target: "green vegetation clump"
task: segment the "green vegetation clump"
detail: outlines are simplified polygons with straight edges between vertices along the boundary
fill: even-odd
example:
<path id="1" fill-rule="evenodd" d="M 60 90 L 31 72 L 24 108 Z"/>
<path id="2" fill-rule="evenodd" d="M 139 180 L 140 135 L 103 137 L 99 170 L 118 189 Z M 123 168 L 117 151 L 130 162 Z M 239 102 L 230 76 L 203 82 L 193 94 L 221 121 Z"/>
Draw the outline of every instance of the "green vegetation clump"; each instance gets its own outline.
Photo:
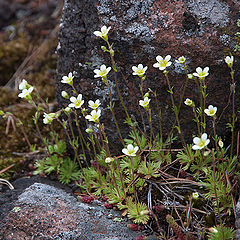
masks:
<path id="1" fill-rule="evenodd" d="M 159 108 L 159 118 L 160 126 L 157 132 L 153 130 L 152 111 L 152 105 L 157 98 L 157 93 L 150 89 L 144 87 L 144 82 L 147 76 L 148 67 L 141 64 L 132 67 L 133 74 L 139 81 L 140 98 L 138 104 L 142 115 L 147 119 L 141 124 L 132 119 L 124 102 L 118 84 L 117 73 L 118 69 L 114 59 L 114 49 L 108 38 L 110 27 L 103 26 L 100 30 L 93 33 L 104 41 L 107 46 L 102 46 L 102 50 L 109 55 L 112 63 L 111 67 L 104 64 L 94 70 L 95 78 L 100 78 L 109 91 L 109 100 L 108 109 L 116 126 L 119 142 L 122 146 L 122 152 L 117 155 L 113 155 L 101 116 L 101 102 L 98 98 L 85 103 L 84 96 L 75 89 L 74 74 L 71 72 L 62 77 L 61 83 L 70 85 L 70 92 L 63 91 L 61 96 L 69 102 L 68 107 L 54 111 L 50 111 L 49 102 L 40 96 L 36 87 L 23 79 L 18 87 L 20 91 L 19 96 L 34 109 L 33 120 L 36 135 L 42 142 L 42 149 L 29 139 L 21 119 L 9 112 L 1 111 L 0 115 L 5 119 L 13 118 L 19 126 L 30 150 L 44 153 L 42 157 L 35 162 L 35 174 L 55 174 L 62 183 L 69 183 L 73 181 L 78 184 L 84 194 L 90 194 L 107 199 L 108 203 L 117 207 L 126 216 L 138 225 L 147 225 L 150 220 L 159 239 L 168 239 L 174 237 L 169 228 L 173 230 L 178 239 L 198 239 L 199 234 L 204 238 L 225 240 L 234 238 L 235 231 L 231 228 L 235 207 L 233 184 L 239 174 L 238 164 L 238 158 L 235 151 L 237 112 L 235 108 L 235 87 L 231 88 L 230 98 L 232 107 L 232 115 L 227 127 L 232 131 L 230 147 L 226 147 L 216 130 L 217 122 L 219 115 L 218 108 L 213 104 L 207 104 L 208 93 L 206 80 L 209 75 L 209 67 L 197 67 L 194 73 L 189 72 L 187 62 L 184 56 L 179 57 L 176 61 L 186 73 L 186 78 L 179 104 L 176 103 L 172 81 L 169 76 L 168 68 L 172 65 L 171 56 L 162 57 L 158 55 L 153 67 L 158 69 L 167 86 L 171 105 L 175 121 L 167 136 L 163 135 L 161 113 Z M 129 134 L 128 138 L 123 138 L 115 113 L 113 91 L 109 78 L 109 71 L 114 71 L 114 81 L 125 115 L 125 122 L 129 128 Z M 196 126 L 192 133 L 193 138 L 192 142 L 185 140 L 182 130 L 180 114 L 181 108 L 190 108 L 192 112 L 192 119 Z M 189 81 L 194 81 L 198 90 L 199 104 L 185 96 L 185 90 Z M 224 60 L 229 69 L 232 86 L 235 86 L 234 66 L 235 67 L 234 55 L 226 56 Z M 58 124 L 63 129 L 69 145 L 73 152 L 72 158 L 68 155 L 66 143 L 54 132 L 54 125 Z M 175 140 L 181 141 L 181 148 L 173 149 Z M 45 125 L 49 135 L 43 135 L 41 129 Z"/>

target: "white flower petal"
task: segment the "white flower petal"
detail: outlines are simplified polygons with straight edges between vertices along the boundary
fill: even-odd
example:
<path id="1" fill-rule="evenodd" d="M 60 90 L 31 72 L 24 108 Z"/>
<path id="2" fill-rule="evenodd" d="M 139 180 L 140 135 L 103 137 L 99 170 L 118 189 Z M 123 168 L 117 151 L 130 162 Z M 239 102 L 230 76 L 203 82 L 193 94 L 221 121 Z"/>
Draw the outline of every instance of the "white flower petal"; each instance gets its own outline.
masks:
<path id="1" fill-rule="evenodd" d="M 158 62 L 163 61 L 163 59 L 159 54 L 156 58 L 156 59 Z"/>
<path id="2" fill-rule="evenodd" d="M 70 97 L 70 101 L 73 102 L 75 102 L 77 100 L 76 97 L 72 97 L 74 96 Z"/>
<path id="3" fill-rule="evenodd" d="M 193 139 L 193 143 L 197 145 L 201 140 L 200 138 L 196 137 Z"/>
<path id="4" fill-rule="evenodd" d="M 171 58 L 170 54 L 169 56 L 168 54 L 165 58 L 165 61 L 169 61 Z"/>
<path id="5" fill-rule="evenodd" d="M 201 137 L 202 140 L 207 140 L 207 134 L 205 133 L 203 133 Z"/>
<path id="6" fill-rule="evenodd" d="M 198 145 L 193 145 L 192 148 L 193 150 L 197 150 L 200 149 Z"/>

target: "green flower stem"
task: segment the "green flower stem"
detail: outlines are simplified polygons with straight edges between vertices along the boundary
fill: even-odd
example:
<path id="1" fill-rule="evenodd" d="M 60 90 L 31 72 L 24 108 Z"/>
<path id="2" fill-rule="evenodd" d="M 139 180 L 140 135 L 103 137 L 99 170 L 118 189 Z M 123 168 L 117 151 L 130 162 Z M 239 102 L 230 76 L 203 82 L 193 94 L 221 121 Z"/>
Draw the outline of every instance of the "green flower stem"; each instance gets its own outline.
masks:
<path id="1" fill-rule="evenodd" d="M 194 79 L 198 89 L 200 98 L 200 104 L 201 112 L 199 114 L 201 119 L 200 123 L 204 122 L 203 121 L 203 97 L 202 90 L 201 86 L 200 86 L 197 78 L 195 76 Z M 202 127 L 202 123 L 200 126 L 201 127 L 200 130 L 201 128 L 201 133 L 203 132 Z"/>
<path id="2" fill-rule="evenodd" d="M 119 126 L 117 122 L 117 120 L 113 109 L 113 105 L 112 92 L 111 87 L 110 87 L 108 79 L 106 79 L 106 84 L 109 90 L 110 98 L 110 105 L 109 107 L 113 117 L 118 133 L 120 140 L 123 146 L 124 146 L 124 141 L 120 131 Z"/>
<path id="3" fill-rule="evenodd" d="M 220 207 L 217 193 L 216 184 L 216 175 L 215 160 L 215 156 L 213 151 L 211 151 L 212 158 L 213 170 L 213 180 L 214 192 L 217 205 L 217 209 L 219 217 L 220 223 L 220 224 L 222 231 L 223 240 L 225 240 L 224 235 L 224 231 L 222 219 L 221 220 Z"/>
<path id="4" fill-rule="evenodd" d="M 49 112 L 49 108 L 48 104 L 45 104 L 47 103 L 43 100 L 38 91 L 36 88 L 34 88 L 36 95 L 38 98 L 42 103 L 47 111 Z"/>
<path id="5" fill-rule="evenodd" d="M 68 115 L 69 121 L 69 125 L 72 136 L 73 141 L 72 139 L 71 142 L 73 144 L 71 144 L 74 150 L 76 156 L 74 157 L 78 158 L 76 159 L 80 161 L 78 154 L 78 149 L 76 147 L 74 142 L 76 141 L 74 131 L 73 132 L 72 120 L 70 114 Z M 84 153 L 85 155 L 85 152 Z"/>
<path id="6" fill-rule="evenodd" d="M 114 171 L 114 168 L 112 163 L 111 161 L 110 168 L 114 182 L 117 192 L 119 197 L 121 197 L 117 183 L 116 178 Z"/>
<path id="7" fill-rule="evenodd" d="M 140 77 L 141 81 L 140 86 L 140 91 L 143 99 L 144 99 L 143 88 L 143 77 Z"/>
<path id="8" fill-rule="evenodd" d="M 207 98 L 206 89 L 207 87 L 205 83 L 205 77 L 203 80 L 202 90 L 203 92 L 203 107 L 202 111 L 203 117 L 203 132 L 205 132 L 206 126 L 206 116 L 203 112 L 206 107 L 206 96 Z"/>
<path id="9" fill-rule="evenodd" d="M 57 120 L 63 128 L 68 139 L 70 144 L 72 145 L 74 151 L 74 162 L 76 158 L 78 162 L 81 170 L 86 181 L 87 181 L 86 175 L 85 175 L 81 161 L 79 158 L 77 151 L 78 150 L 74 147 L 76 146 L 73 146 L 75 144 L 71 144 L 72 141 L 68 131 L 66 128 L 66 127 L 58 118 Z"/>
<path id="10" fill-rule="evenodd" d="M 193 104 L 192 109 L 196 120 L 197 126 L 199 137 L 201 135 L 200 126 L 199 119 L 197 115 L 195 105 L 194 106 Z"/>
<path id="11" fill-rule="evenodd" d="M 235 123 L 235 88 L 234 75 L 234 71 L 232 67 L 231 66 L 231 71 L 230 73 L 232 81 L 231 89 L 232 93 L 232 130 L 231 128 L 232 134 L 231 144 L 230 155 L 230 160 L 232 160 L 233 154 L 234 137 Z"/>
<path id="12" fill-rule="evenodd" d="M 75 121 L 78 131 L 80 142 L 82 149 L 84 157 L 84 159 L 86 163 L 87 167 L 89 167 L 89 165 L 86 157 L 84 145 L 85 145 L 85 146 L 87 149 L 90 156 L 91 158 L 92 156 L 92 154 L 89 148 L 89 147 L 86 142 L 82 134 L 82 132 L 80 128 L 79 123 L 77 117 L 78 119 L 78 116 L 76 112 L 77 111 L 74 111 L 75 119 Z"/>
<path id="13" fill-rule="evenodd" d="M 24 124 L 17 118 L 12 114 L 10 115 L 15 119 L 13 120 L 17 121 L 24 136 L 24 137 L 26 140 L 29 147 L 30 150 L 32 146 L 27 135 L 26 131 L 24 127 Z"/>
<path id="14" fill-rule="evenodd" d="M 36 111 L 35 125 L 38 133 L 41 140 L 44 144 L 47 150 L 48 156 L 51 156 L 48 146 L 44 140 L 44 139 L 39 128 L 38 123 L 39 116 L 40 112 L 38 111 L 38 107 L 35 102 L 31 99 L 32 100 L 28 102 L 32 103 L 32 105 L 36 108 L 37 112 Z"/>
<path id="15" fill-rule="evenodd" d="M 152 142 L 152 138 L 154 137 L 153 134 L 152 124 L 151 117 L 151 109 L 146 109 L 146 112 L 150 128 L 150 133 L 149 148 L 149 159 L 148 172 L 150 173 L 151 158 Z"/>
<path id="16" fill-rule="evenodd" d="M 107 153 L 108 156 L 112 155 L 110 153 L 110 152 L 108 144 L 108 141 L 103 127 L 100 122 L 98 122 L 99 126 L 99 130 L 100 136 L 102 142 L 105 147 L 105 149 Z"/>
<path id="17" fill-rule="evenodd" d="M 168 86 L 171 99 L 172 104 L 174 111 L 175 115 L 178 128 L 178 132 L 180 136 L 183 146 L 186 147 L 186 144 L 182 134 L 181 129 L 180 123 L 178 115 L 178 109 L 177 109 L 174 101 L 173 94 L 169 79 L 167 73 L 165 75 L 166 81 Z"/>
<path id="18" fill-rule="evenodd" d="M 114 51 L 108 40 L 106 40 L 107 45 L 108 45 L 111 61 L 112 66 L 114 71 L 114 75 L 115 83 L 118 94 L 120 98 L 121 103 L 124 109 L 126 115 L 129 120 L 131 119 L 128 112 L 123 100 L 118 84 L 117 76 L 116 71 L 117 73 L 116 65 L 113 55 L 114 55 Z M 133 131 L 138 145 L 140 145 L 140 143 L 138 141 L 135 127 L 133 126 L 131 126 L 131 127 Z"/>
<path id="19" fill-rule="evenodd" d="M 186 80 L 184 86 L 183 91 L 181 95 L 180 101 L 178 107 L 178 111 L 177 109 L 178 113 L 176 114 L 180 115 L 179 114 L 183 100 L 185 94 L 186 88 L 188 84 L 189 79 L 187 75 L 187 71 L 186 73 Z M 167 142 L 171 135 L 173 131 L 173 128 L 172 128 L 169 133 L 166 141 Z M 187 66 L 187 65 L 184 65 L 184 69 L 186 72 Z M 176 122 L 177 124 L 176 118 L 173 125 L 175 126 Z M 161 137 L 162 135 L 162 130 L 160 130 L 161 132 Z"/>
<path id="20" fill-rule="evenodd" d="M 182 106 L 183 99 L 185 94 L 186 89 L 188 84 L 189 78 L 188 79 L 186 68 L 187 70 L 187 65 L 184 65 L 184 69 L 186 73 L 186 80 L 184 86 L 183 91 L 181 95 L 180 101 L 178 107 L 178 114 L 179 114 L 181 106 Z"/>
<path id="21" fill-rule="evenodd" d="M 122 188 L 125 198 L 127 197 L 126 194 L 125 187 L 124 183 L 121 169 L 119 164 L 119 160 L 120 159 L 116 158 L 116 161 L 119 174 L 122 187 Z"/>
<path id="22" fill-rule="evenodd" d="M 132 172 L 133 185 L 133 189 L 135 198 L 136 205 L 138 203 L 138 199 L 137 194 L 135 187 L 134 176 L 134 167 L 132 157 L 129 156 L 131 164 Z M 140 214 L 138 208 L 137 206 L 137 208 L 138 216 Z"/>

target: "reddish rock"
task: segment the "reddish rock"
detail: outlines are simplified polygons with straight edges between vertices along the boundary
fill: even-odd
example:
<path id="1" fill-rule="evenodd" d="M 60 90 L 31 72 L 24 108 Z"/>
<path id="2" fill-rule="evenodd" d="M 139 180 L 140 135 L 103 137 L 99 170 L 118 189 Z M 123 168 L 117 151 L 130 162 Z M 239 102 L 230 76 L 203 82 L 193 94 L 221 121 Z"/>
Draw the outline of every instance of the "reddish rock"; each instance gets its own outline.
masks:
<path id="1" fill-rule="evenodd" d="M 188 72 L 193 73 L 197 67 L 210 67 L 210 75 L 206 78 L 208 96 L 207 107 L 209 103 L 218 107 L 218 117 L 226 106 L 225 115 L 217 125 L 217 131 L 219 135 L 230 136 L 230 130 L 226 130 L 226 123 L 231 115 L 231 103 L 226 108 L 230 91 L 231 80 L 228 67 L 224 62 L 224 57 L 232 53 L 235 57 L 234 67 L 236 79 L 239 79 L 239 54 L 233 51 L 235 44 L 234 35 L 238 30 L 236 22 L 239 17 L 240 1 L 229 0 L 225 1 L 221 0 L 174 0 L 168 1 L 162 0 L 158 1 L 148 0 L 143 1 L 131 0 L 118 0 L 114 1 L 108 0 L 87 0 L 79 1 L 73 0 L 65 2 L 59 35 L 58 60 L 58 100 L 61 106 L 67 106 L 69 101 L 61 98 L 61 91 L 66 89 L 70 94 L 70 88 L 60 82 L 62 76 L 66 75 L 71 71 L 75 71 L 75 86 L 86 101 L 100 99 L 102 103 L 102 114 L 101 121 L 103 121 L 111 143 L 115 143 L 119 146 L 118 135 L 110 111 L 107 107 L 109 103 L 109 92 L 102 82 L 94 77 L 93 70 L 97 68 L 102 64 L 110 65 L 109 55 L 102 52 L 101 47 L 105 41 L 96 38 L 92 33 L 104 25 L 112 27 L 108 37 L 114 48 L 118 71 L 117 75 L 121 93 L 130 113 L 138 122 L 141 127 L 141 118 L 139 113 L 138 102 L 141 98 L 139 88 L 139 78 L 132 75 L 131 67 L 141 63 L 148 67 L 147 76 L 143 88 L 145 93 L 150 88 L 157 93 L 157 100 L 152 99 L 151 104 L 153 111 L 154 130 L 158 131 L 157 110 L 157 103 L 162 110 L 163 128 L 165 135 L 169 132 L 175 118 L 171 108 L 170 97 L 164 76 L 159 70 L 152 67 L 157 55 L 165 56 L 171 54 L 173 63 L 169 70 L 170 83 L 174 86 L 174 96 L 178 104 L 185 80 L 182 69 L 174 60 L 183 55 L 187 58 Z M 185 134 L 188 138 L 188 143 L 192 143 L 192 135 L 197 133 L 192 117 L 193 117 L 191 109 L 183 106 L 180 114 L 181 124 Z M 129 133 L 129 129 L 123 122 L 126 117 L 122 108 L 117 94 L 112 71 L 109 75 L 109 79 L 113 88 L 113 96 L 116 104 L 114 109 L 124 137 Z M 194 100 L 199 106 L 197 87 L 193 81 L 189 81 L 185 96 Z M 240 107 L 238 84 L 236 84 L 236 107 Z M 207 132 L 211 134 L 211 123 L 207 121 Z"/>

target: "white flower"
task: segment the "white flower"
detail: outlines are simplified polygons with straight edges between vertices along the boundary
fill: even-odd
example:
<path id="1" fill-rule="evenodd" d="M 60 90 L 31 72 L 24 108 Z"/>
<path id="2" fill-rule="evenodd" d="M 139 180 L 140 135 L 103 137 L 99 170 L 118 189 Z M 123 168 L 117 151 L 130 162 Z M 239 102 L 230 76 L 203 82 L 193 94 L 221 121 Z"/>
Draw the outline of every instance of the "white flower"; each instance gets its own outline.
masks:
<path id="1" fill-rule="evenodd" d="M 199 198 L 199 193 L 197 192 L 193 192 L 192 194 L 192 198 L 195 200 Z"/>
<path id="2" fill-rule="evenodd" d="M 94 75 L 95 78 L 102 77 L 102 78 L 106 78 L 108 73 L 110 72 L 111 68 L 111 67 L 106 68 L 106 67 L 105 65 L 101 65 L 100 67 L 100 71 L 99 69 L 95 69 L 94 72 L 96 75 Z"/>
<path id="3" fill-rule="evenodd" d="M 184 64 L 186 62 L 186 58 L 183 56 L 182 56 L 177 59 L 179 60 L 175 60 L 176 62 L 180 64 Z"/>
<path id="4" fill-rule="evenodd" d="M 101 29 L 101 31 L 94 31 L 94 35 L 97 35 L 95 36 L 100 37 L 104 39 L 105 40 L 107 40 L 108 36 L 107 35 L 109 31 L 111 28 L 112 27 L 108 27 L 108 28 L 105 26 L 104 25 Z"/>
<path id="5" fill-rule="evenodd" d="M 122 151 L 125 155 L 130 156 L 136 156 L 136 154 L 139 148 L 138 146 L 134 147 L 132 146 L 134 145 L 130 144 L 127 146 L 127 148 L 122 149 Z"/>
<path id="6" fill-rule="evenodd" d="M 90 121 L 92 121 L 96 123 L 99 122 L 99 118 L 101 115 L 101 110 L 97 110 L 96 112 L 96 110 L 92 110 L 89 116 L 88 114 L 85 118 L 89 120 Z"/>
<path id="7" fill-rule="evenodd" d="M 21 93 L 17 95 L 19 96 L 17 97 L 29 99 L 31 96 L 31 94 L 34 88 L 32 87 L 28 88 L 30 89 L 23 89 Z"/>
<path id="8" fill-rule="evenodd" d="M 140 77 L 144 77 L 143 76 L 145 73 L 148 67 L 147 66 L 145 67 L 144 68 L 142 64 L 139 64 L 138 67 L 134 66 L 132 67 L 133 73 L 133 75 L 136 75 Z"/>
<path id="9" fill-rule="evenodd" d="M 201 137 L 201 138 L 196 137 L 193 139 L 193 143 L 196 144 L 192 146 L 192 149 L 195 150 L 200 150 L 207 146 L 210 142 L 209 138 L 208 140 L 207 138 L 207 134 L 205 133 L 203 133 Z"/>
<path id="10" fill-rule="evenodd" d="M 95 110 L 101 105 L 100 101 L 98 98 L 95 102 L 91 100 L 88 102 L 90 108 L 91 108 Z"/>
<path id="11" fill-rule="evenodd" d="M 193 79 L 194 75 L 193 77 L 193 74 L 187 74 L 188 79 Z"/>
<path id="12" fill-rule="evenodd" d="M 139 106 L 140 105 L 145 108 L 147 108 L 149 105 L 149 103 L 151 99 L 147 98 L 149 97 L 144 97 L 144 100 L 140 100 L 139 102 Z"/>
<path id="13" fill-rule="evenodd" d="M 73 80 L 74 76 L 73 77 L 72 72 L 71 72 L 67 75 L 69 76 L 63 76 L 61 82 L 64 83 L 71 85 L 73 84 Z"/>
<path id="14" fill-rule="evenodd" d="M 83 99 L 82 101 L 82 94 L 79 94 L 76 99 L 76 97 L 71 97 L 70 100 L 72 103 L 68 105 L 70 108 L 79 108 L 83 105 L 84 101 Z"/>
<path id="15" fill-rule="evenodd" d="M 225 61 L 229 67 L 232 67 L 234 61 L 234 57 L 233 56 L 229 57 L 231 56 L 227 56 L 225 59 Z"/>
<path id="16" fill-rule="evenodd" d="M 114 158 L 110 157 L 108 157 L 105 159 L 105 163 L 110 163 L 114 161 Z"/>
<path id="17" fill-rule="evenodd" d="M 190 99 L 188 98 L 184 101 L 185 105 L 190 106 L 194 105 L 193 104 L 193 101 Z"/>
<path id="18" fill-rule="evenodd" d="M 29 89 L 31 86 L 32 85 L 29 85 L 27 81 L 24 79 L 23 79 L 21 83 L 19 85 L 19 90 Z"/>
<path id="19" fill-rule="evenodd" d="M 214 116 L 215 115 L 217 111 L 217 107 L 213 107 L 212 105 L 209 105 L 207 110 L 206 108 L 204 111 L 208 116 Z"/>
<path id="20" fill-rule="evenodd" d="M 62 91 L 61 94 L 62 97 L 66 99 L 69 99 L 69 96 L 67 92 L 66 91 Z"/>
<path id="21" fill-rule="evenodd" d="M 43 123 L 45 124 L 49 124 L 55 119 L 56 115 L 55 113 L 48 113 L 50 114 L 44 113 L 44 114 L 43 118 L 44 116 Z"/>
<path id="22" fill-rule="evenodd" d="M 167 55 L 164 59 L 160 56 L 159 55 L 156 57 L 157 63 L 155 63 L 154 62 L 153 67 L 158 68 L 160 69 L 158 70 L 164 70 L 168 67 L 171 66 L 172 62 L 170 61 L 171 57 L 170 55 Z"/>
<path id="23" fill-rule="evenodd" d="M 202 80 L 207 76 L 209 75 L 208 70 L 209 72 L 209 67 L 205 67 L 203 70 L 201 67 L 197 67 L 196 70 L 196 72 L 192 74 L 197 77 L 198 77 Z"/>

